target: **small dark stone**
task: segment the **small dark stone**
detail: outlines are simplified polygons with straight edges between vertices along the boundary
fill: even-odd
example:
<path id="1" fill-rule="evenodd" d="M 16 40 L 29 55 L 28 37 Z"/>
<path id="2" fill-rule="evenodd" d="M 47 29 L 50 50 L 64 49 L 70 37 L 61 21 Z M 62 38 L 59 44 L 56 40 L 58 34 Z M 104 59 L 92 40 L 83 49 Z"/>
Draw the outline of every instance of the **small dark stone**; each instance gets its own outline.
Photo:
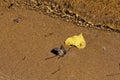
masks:
<path id="1" fill-rule="evenodd" d="M 7 7 L 10 8 L 15 4 L 12 3 Z"/>
<path id="2" fill-rule="evenodd" d="M 101 24 L 95 24 L 96 27 L 101 27 Z"/>
<path id="3" fill-rule="evenodd" d="M 13 19 L 14 22 L 19 23 L 21 20 L 21 18 L 17 17 L 19 18 Z"/>
<path id="4" fill-rule="evenodd" d="M 53 54 L 57 56 L 58 54 L 58 56 L 62 56 L 63 58 L 64 54 L 65 56 L 67 52 L 63 47 L 62 45 L 60 48 L 53 48 L 51 51 Z"/>
<path id="5" fill-rule="evenodd" d="M 54 48 L 50 51 L 55 55 L 59 55 L 59 53 L 58 53 L 60 49 L 58 48 Z"/>

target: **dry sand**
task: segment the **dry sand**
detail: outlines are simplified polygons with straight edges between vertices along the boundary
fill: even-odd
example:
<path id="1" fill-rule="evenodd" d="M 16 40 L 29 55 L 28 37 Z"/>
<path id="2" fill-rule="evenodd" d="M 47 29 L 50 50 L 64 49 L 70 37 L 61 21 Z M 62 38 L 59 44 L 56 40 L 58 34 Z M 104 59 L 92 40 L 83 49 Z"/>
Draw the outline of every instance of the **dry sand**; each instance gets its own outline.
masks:
<path id="1" fill-rule="evenodd" d="M 120 34 L 115 32 L 103 31 L 98 30 L 94 29 L 89 29 L 81 27 L 79 27 L 71 23 L 69 23 L 62 21 L 58 19 L 55 19 L 41 13 L 36 12 L 31 10 L 17 8 L 11 9 L 0 8 L 0 80 L 120 80 Z M 65 39 L 69 37 L 70 36 L 79 34 L 83 33 L 84 36 L 87 43 L 87 44 L 86 48 L 82 49 L 72 48 L 67 54 L 67 55 L 62 58 L 58 59 L 57 57 L 46 60 L 45 59 L 49 57 L 54 56 L 50 51 L 50 50 L 55 47 L 59 47 L 62 43 L 63 44 L 67 50 L 69 47 L 64 45 L 64 43 Z"/>

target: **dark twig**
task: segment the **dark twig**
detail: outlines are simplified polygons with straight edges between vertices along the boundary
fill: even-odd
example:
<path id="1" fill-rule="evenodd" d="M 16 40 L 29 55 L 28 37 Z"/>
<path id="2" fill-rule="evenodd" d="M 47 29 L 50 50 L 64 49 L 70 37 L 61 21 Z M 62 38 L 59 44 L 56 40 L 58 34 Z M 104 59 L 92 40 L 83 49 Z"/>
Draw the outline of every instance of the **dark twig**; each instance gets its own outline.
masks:
<path id="1" fill-rule="evenodd" d="M 57 72 L 61 70 L 59 67 L 57 70 L 51 73 L 53 75 L 57 73 Z"/>
<path id="2" fill-rule="evenodd" d="M 67 51 L 67 52 L 71 50 L 73 47 L 74 46 L 70 47 Z"/>
<path id="3" fill-rule="evenodd" d="M 55 56 L 57 55 L 45 58 L 45 60 L 47 60 L 53 58 L 58 56 Z"/>

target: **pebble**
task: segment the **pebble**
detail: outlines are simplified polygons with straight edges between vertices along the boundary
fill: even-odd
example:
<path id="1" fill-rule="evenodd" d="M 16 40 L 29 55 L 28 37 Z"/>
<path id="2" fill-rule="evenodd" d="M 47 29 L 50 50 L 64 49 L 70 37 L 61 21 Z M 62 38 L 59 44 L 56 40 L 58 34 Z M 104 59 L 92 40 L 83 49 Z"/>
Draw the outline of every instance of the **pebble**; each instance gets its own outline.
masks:
<path id="1" fill-rule="evenodd" d="M 67 52 L 63 47 L 62 45 L 59 49 L 58 47 L 52 49 L 51 51 L 54 55 L 58 56 L 63 57 Z"/>

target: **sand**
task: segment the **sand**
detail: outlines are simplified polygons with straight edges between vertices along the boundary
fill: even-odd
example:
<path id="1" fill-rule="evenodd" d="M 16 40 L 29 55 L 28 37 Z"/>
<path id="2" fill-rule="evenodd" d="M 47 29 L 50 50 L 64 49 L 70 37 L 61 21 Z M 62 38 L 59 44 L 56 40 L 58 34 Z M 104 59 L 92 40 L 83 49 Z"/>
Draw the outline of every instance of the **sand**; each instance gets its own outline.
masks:
<path id="1" fill-rule="evenodd" d="M 0 12 L 0 64 L 0 80 L 119 80 L 120 78 L 120 41 L 120 34 L 115 32 L 103 31 L 95 29 L 91 29 L 85 28 L 81 26 L 77 26 L 72 23 L 69 23 L 61 20 L 57 18 L 56 19 L 38 12 L 31 10 L 30 10 L 23 8 L 16 8 L 8 9 L 0 7 Z M 54 56 L 50 51 L 52 49 L 56 47 L 60 47 L 60 45 L 64 45 L 64 46 L 66 50 L 70 47 L 65 45 L 64 44 L 65 39 L 71 36 L 79 34 L 82 33 L 87 43 L 86 47 L 83 49 L 72 48 L 63 58 L 58 59 L 57 57 L 46 60 L 44 59 Z"/>

